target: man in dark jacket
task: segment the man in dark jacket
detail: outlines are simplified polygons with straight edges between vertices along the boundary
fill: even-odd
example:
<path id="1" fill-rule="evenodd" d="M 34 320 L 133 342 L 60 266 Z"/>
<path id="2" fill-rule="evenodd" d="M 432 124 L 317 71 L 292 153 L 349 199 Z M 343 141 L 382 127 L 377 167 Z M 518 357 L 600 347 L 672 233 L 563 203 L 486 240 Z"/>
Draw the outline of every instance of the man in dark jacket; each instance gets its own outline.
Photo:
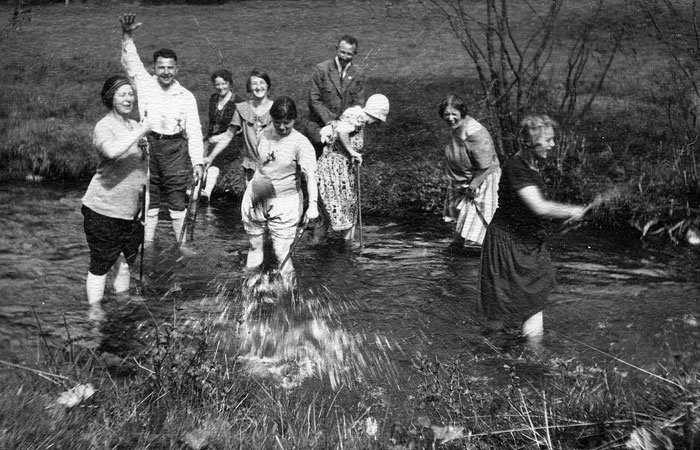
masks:
<path id="1" fill-rule="evenodd" d="M 318 158 L 323 147 L 320 142 L 319 129 L 336 119 L 348 108 L 356 105 L 363 106 L 365 101 L 364 84 L 364 75 L 362 69 L 351 61 L 357 53 L 358 43 L 354 36 L 344 35 L 340 39 L 336 47 L 336 57 L 315 65 L 311 78 L 308 101 L 309 113 L 308 136 L 316 148 Z"/>

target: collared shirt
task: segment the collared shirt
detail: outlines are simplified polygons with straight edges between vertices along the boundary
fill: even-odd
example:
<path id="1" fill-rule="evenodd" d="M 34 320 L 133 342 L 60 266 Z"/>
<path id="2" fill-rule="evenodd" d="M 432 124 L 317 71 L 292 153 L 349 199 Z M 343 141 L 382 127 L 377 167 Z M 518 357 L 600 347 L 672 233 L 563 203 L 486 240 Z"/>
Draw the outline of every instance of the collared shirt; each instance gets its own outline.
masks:
<path id="1" fill-rule="evenodd" d="M 156 77 L 149 74 L 139 57 L 133 40 L 124 40 L 122 47 L 122 65 L 136 88 L 139 110 L 142 116 L 146 113 L 154 132 L 167 135 L 173 135 L 184 131 L 188 142 L 188 151 L 193 165 L 203 164 L 203 138 L 196 100 L 193 94 L 182 86 L 176 81 L 166 90 L 162 89 Z"/>
<path id="2" fill-rule="evenodd" d="M 340 77 L 341 83 L 343 83 L 346 77 L 348 69 L 349 69 L 352 64 L 352 62 L 348 62 L 348 64 L 343 68 L 340 63 L 339 59 L 336 55 L 335 59 L 335 63 Z"/>

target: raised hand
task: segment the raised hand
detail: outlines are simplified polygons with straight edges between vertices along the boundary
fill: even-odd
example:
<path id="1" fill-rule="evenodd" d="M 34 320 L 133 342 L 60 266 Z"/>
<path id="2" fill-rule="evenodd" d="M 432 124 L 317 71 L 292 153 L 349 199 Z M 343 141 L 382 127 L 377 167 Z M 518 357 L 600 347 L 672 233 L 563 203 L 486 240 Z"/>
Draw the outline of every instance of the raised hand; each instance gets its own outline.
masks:
<path id="1" fill-rule="evenodd" d="M 127 13 L 122 15 L 119 20 L 122 28 L 123 33 L 130 34 L 137 29 L 143 24 L 136 21 L 136 14 L 131 13 Z"/>

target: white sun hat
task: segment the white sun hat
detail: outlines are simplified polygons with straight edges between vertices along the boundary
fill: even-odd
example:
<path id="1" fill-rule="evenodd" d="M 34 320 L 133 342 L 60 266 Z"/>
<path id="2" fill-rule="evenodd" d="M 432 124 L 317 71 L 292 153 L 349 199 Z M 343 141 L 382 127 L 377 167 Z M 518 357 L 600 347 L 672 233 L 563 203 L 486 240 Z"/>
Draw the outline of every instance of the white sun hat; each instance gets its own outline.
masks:
<path id="1" fill-rule="evenodd" d="M 381 94 L 372 94 L 367 100 L 365 105 L 363 109 L 365 113 L 382 121 L 386 121 L 386 118 L 389 112 L 390 107 L 388 98 Z"/>

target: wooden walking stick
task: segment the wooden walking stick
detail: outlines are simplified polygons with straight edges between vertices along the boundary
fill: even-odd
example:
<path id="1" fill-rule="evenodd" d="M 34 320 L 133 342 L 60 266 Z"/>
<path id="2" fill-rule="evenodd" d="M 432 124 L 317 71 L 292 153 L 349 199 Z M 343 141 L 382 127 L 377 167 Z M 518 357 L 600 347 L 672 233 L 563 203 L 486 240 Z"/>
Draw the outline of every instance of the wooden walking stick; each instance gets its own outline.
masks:
<path id="1" fill-rule="evenodd" d="M 140 211 L 138 215 L 138 220 L 140 221 L 142 228 L 141 232 L 140 257 L 139 282 L 143 282 L 144 255 L 145 243 L 145 236 L 146 214 L 146 185 L 144 184 L 139 194 L 140 206 Z"/>
<path id="2" fill-rule="evenodd" d="M 194 181 L 191 187 L 191 190 L 187 205 L 186 212 L 183 223 L 177 243 L 177 248 L 180 249 L 182 245 L 188 226 L 188 222 L 190 218 L 192 209 L 193 200 L 201 185 L 201 178 L 195 181 Z"/>
<path id="3" fill-rule="evenodd" d="M 207 170 L 205 169 L 201 180 L 199 184 L 199 188 L 197 190 L 196 195 L 193 200 L 194 204 L 193 203 L 192 224 L 189 230 L 189 237 L 190 241 L 194 241 L 194 230 L 196 223 L 198 207 L 198 202 L 201 194 L 201 190 L 205 188 L 207 176 Z"/>
<path id="4" fill-rule="evenodd" d="M 359 235 L 360 251 L 363 247 L 363 234 L 362 229 L 363 225 L 362 223 L 361 200 L 361 192 L 360 171 L 360 167 L 359 163 L 356 168 L 357 184 L 357 193 L 358 215 L 358 229 Z"/>

